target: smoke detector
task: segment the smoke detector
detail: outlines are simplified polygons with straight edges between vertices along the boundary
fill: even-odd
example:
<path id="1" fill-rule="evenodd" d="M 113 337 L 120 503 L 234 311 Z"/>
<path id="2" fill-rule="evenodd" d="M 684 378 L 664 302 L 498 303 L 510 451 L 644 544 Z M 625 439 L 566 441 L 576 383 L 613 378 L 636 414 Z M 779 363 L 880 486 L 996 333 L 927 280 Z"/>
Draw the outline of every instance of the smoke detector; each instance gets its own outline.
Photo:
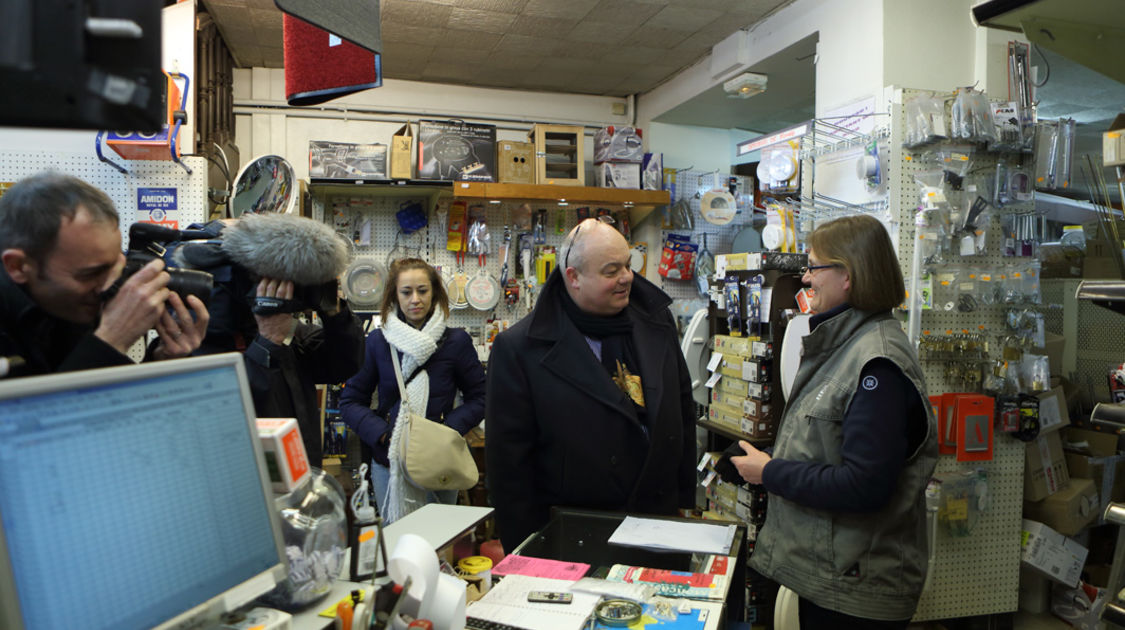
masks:
<path id="1" fill-rule="evenodd" d="M 744 73 L 726 81 L 723 85 L 724 91 L 732 98 L 749 98 L 765 91 L 767 84 L 767 76 L 762 74 L 752 73 Z"/>

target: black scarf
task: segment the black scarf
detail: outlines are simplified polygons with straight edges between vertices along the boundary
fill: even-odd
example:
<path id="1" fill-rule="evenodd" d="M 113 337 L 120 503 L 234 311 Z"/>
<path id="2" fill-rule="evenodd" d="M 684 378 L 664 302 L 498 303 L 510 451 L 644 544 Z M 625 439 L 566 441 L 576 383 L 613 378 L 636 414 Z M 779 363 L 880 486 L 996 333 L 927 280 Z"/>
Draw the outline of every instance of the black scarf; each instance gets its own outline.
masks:
<path id="1" fill-rule="evenodd" d="M 625 309 L 615 315 L 607 316 L 591 314 L 584 311 L 575 303 L 564 286 L 560 286 L 559 291 L 564 310 L 569 318 L 583 335 L 602 342 L 601 361 L 603 366 L 611 376 L 617 375 L 617 363 L 619 359 L 632 374 L 639 374 L 639 367 L 632 341 L 633 323 Z"/>

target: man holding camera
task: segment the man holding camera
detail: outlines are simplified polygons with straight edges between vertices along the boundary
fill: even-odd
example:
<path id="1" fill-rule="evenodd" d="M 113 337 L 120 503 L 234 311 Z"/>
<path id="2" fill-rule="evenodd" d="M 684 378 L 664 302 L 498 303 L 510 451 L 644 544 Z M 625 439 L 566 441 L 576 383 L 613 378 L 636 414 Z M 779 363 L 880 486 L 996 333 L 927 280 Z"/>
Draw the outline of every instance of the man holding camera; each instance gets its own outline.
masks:
<path id="1" fill-rule="evenodd" d="M 148 358 L 161 359 L 186 356 L 199 346 L 210 318 L 205 305 L 193 296 L 186 303 L 167 288 L 169 277 L 161 260 L 154 260 L 125 281 L 112 299 L 105 300 L 102 293 L 118 278 L 124 265 L 117 212 L 107 194 L 77 178 L 57 173 L 43 173 L 22 180 L 0 196 L 0 259 L 4 271 L 0 275 L 0 358 L 4 359 L 0 376 L 23 376 L 128 364 L 127 350 L 153 328 L 159 332 L 159 342 L 151 348 Z"/>

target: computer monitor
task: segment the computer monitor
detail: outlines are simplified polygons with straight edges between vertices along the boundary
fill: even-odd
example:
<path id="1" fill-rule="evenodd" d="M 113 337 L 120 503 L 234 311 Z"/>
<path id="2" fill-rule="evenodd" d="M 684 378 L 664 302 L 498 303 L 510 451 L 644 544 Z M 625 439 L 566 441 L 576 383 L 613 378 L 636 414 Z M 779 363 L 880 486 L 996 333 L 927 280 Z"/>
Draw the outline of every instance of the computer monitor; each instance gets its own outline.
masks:
<path id="1" fill-rule="evenodd" d="M 288 564 L 241 356 L 235 353 L 4 381 L 0 381 L 0 628 L 13 629 L 187 627 L 249 602 L 286 577 Z"/>

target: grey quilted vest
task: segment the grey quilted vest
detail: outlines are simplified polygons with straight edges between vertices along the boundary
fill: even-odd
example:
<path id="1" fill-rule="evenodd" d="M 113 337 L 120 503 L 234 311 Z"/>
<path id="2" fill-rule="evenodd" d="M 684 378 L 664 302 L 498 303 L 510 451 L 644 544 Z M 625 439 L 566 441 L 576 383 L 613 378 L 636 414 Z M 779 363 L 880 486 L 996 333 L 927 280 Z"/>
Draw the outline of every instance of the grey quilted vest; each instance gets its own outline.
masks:
<path id="1" fill-rule="evenodd" d="M 889 504 L 874 512 L 837 513 L 807 508 L 770 493 L 766 521 L 760 530 L 750 566 L 819 606 L 853 616 L 881 620 L 901 620 L 913 617 L 926 575 L 928 554 L 924 491 L 934 469 L 937 457 L 936 422 L 929 404 L 922 372 L 900 323 L 887 312 L 873 314 L 852 308 L 820 324 L 803 340 L 801 361 L 776 438 L 773 458 L 841 464 L 842 418 L 859 384 L 858 378 L 865 363 L 880 356 L 894 362 L 913 383 L 922 397 L 928 418 L 927 438 L 907 459 Z"/>

